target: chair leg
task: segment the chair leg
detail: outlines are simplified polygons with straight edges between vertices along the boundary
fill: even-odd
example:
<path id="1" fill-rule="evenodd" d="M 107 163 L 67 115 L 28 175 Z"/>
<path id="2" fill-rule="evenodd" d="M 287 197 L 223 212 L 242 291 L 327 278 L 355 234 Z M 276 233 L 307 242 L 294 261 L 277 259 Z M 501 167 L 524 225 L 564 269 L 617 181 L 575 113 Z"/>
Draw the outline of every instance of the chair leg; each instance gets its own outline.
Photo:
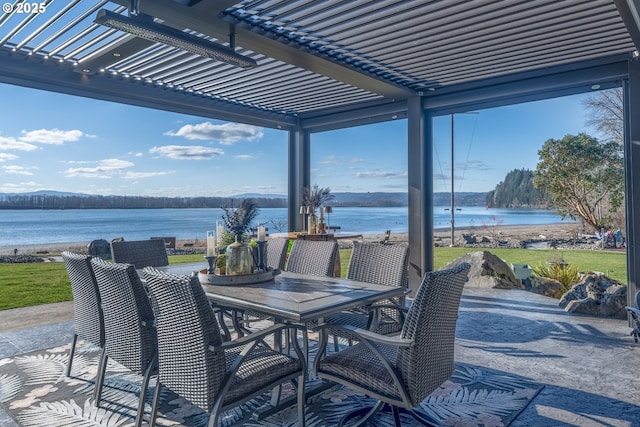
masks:
<path id="1" fill-rule="evenodd" d="M 139 399 L 139 403 L 135 421 L 135 427 L 141 427 L 144 416 L 144 412 L 146 399 L 146 394 L 148 387 L 151 375 L 153 372 L 156 365 L 157 355 L 155 355 L 149 363 L 145 371 L 143 378 Z"/>
<path id="2" fill-rule="evenodd" d="M 104 379 L 106 372 L 107 362 L 108 356 L 105 349 L 103 347 L 102 353 L 98 367 L 98 370 L 95 384 L 94 397 L 94 406 L 99 407 Z"/>
<path id="3" fill-rule="evenodd" d="M 160 382 L 158 380 L 156 386 L 156 387 L 154 392 L 152 404 L 149 421 L 149 427 L 154 427 L 161 394 L 161 390 L 162 386 Z"/>
<path id="4" fill-rule="evenodd" d="M 306 419 L 306 404 L 305 387 L 305 383 L 306 373 L 299 376 L 297 387 L 297 405 L 298 427 L 305 427 Z"/>
<path id="5" fill-rule="evenodd" d="M 398 407 L 397 406 L 393 406 L 392 409 L 392 413 L 394 421 L 394 426 L 397 427 L 402 427 L 401 421 L 400 418 L 400 412 Z"/>
<path id="6" fill-rule="evenodd" d="M 374 416 L 384 407 L 385 403 L 381 401 L 377 401 L 375 405 L 371 408 L 366 407 L 355 410 L 346 415 L 341 419 L 339 423 L 339 427 L 343 427 L 348 421 L 358 416 L 363 416 L 359 421 L 349 427 L 357 427 L 365 425 Z"/>
<path id="7" fill-rule="evenodd" d="M 68 359 L 66 372 L 66 376 L 70 378 L 71 369 L 76 347 L 78 335 L 74 333 L 71 347 Z"/>

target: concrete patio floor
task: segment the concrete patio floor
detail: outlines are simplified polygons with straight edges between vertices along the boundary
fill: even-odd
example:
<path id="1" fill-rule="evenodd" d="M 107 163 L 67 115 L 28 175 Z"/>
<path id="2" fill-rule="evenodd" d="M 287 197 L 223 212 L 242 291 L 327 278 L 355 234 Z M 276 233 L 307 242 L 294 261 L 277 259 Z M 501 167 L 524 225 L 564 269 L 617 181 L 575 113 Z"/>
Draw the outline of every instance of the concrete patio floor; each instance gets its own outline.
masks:
<path id="1" fill-rule="evenodd" d="M 456 360 L 522 376 L 545 386 L 531 403 L 512 423 L 511 427 L 558 427 L 565 426 L 640 427 L 640 383 L 638 372 L 640 365 L 640 344 L 635 344 L 629 333 L 631 329 L 625 320 L 603 319 L 566 313 L 558 307 L 557 300 L 519 290 L 498 290 L 467 287 L 463 294 L 458 324 Z M 25 309 L 0 311 L 0 358 L 2 358 L 70 342 L 73 328 L 71 303 L 61 303 Z M 0 409 L 0 426 L 7 427 L 17 425 Z"/>

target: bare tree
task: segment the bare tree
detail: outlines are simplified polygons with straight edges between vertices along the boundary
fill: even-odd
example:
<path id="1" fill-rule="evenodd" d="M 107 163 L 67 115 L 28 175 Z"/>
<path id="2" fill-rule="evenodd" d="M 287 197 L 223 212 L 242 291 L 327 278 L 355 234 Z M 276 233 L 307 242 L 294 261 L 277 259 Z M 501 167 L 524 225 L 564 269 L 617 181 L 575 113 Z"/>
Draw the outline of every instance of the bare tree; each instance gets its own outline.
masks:
<path id="1" fill-rule="evenodd" d="M 592 126 L 606 138 L 611 141 L 617 143 L 622 147 L 624 140 L 623 89 L 618 87 L 613 89 L 604 90 L 594 93 L 584 100 L 583 103 L 587 113 L 587 125 Z"/>

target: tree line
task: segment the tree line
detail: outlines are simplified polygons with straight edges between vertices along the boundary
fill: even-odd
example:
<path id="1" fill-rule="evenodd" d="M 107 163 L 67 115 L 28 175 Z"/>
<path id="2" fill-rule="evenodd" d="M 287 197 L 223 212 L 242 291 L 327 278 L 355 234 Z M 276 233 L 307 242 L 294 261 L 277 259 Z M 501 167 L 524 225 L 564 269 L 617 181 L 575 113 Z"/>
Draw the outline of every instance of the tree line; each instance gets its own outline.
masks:
<path id="1" fill-rule="evenodd" d="M 0 199 L 0 209 L 151 209 L 174 208 L 217 208 L 234 204 L 235 199 L 222 197 L 158 197 L 136 196 L 118 196 L 84 195 L 80 196 L 66 195 L 34 194 L 22 194 L 20 195 L 6 195 Z M 282 198 L 253 198 L 254 202 L 261 208 L 282 208 L 287 206 L 287 200 Z"/>

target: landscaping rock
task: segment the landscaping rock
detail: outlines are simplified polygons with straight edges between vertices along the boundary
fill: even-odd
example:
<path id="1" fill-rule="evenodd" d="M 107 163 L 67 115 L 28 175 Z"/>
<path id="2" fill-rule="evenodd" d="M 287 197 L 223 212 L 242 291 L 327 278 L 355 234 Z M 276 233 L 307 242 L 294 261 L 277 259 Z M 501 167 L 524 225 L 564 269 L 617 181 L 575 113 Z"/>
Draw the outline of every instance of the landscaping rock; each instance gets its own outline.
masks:
<path id="1" fill-rule="evenodd" d="M 524 288 L 520 280 L 516 278 L 511 268 L 501 259 L 487 251 L 477 251 L 462 256 L 448 264 L 444 268 L 449 268 L 454 267 L 464 262 L 468 262 L 471 266 L 468 276 L 469 279 L 466 286 L 503 289 L 522 289 Z"/>
<path id="2" fill-rule="evenodd" d="M 592 272 L 584 276 L 582 282 L 575 285 L 567 292 L 563 295 L 558 305 L 568 312 L 584 314 L 602 317 L 610 317 L 624 319 L 627 317 L 625 306 L 627 305 L 627 287 L 614 280 L 609 278 L 601 273 Z"/>
<path id="3" fill-rule="evenodd" d="M 14 255 L 12 256 L 0 256 L 0 263 L 31 263 L 44 262 L 44 259 L 41 257 L 30 255 Z"/>
<path id="4" fill-rule="evenodd" d="M 535 276 L 532 276 L 529 280 L 531 284 L 531 288 L 526 289 L 532 292 L 557 299 L 561 298 L 565 292 L 564 286 L 558 281 L 553 279 Z"/>

